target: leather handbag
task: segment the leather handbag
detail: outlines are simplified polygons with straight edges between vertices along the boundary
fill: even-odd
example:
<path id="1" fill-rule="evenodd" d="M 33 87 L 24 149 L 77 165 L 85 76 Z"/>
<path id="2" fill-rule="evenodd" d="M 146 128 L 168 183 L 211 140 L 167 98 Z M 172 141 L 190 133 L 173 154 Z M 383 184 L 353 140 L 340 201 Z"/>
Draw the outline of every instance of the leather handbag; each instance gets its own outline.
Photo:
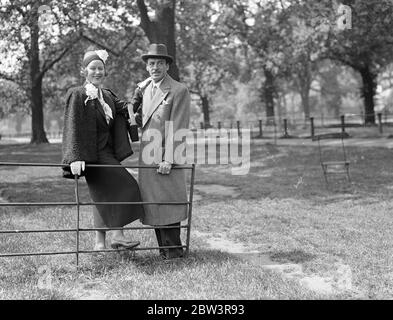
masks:
<path id="1" fill-rule="evenodd" d="M 130 137 L 133 142 L 139 141 L 138 127 L 134 117 L 131 117 L 127 123 L 127 129 Z"/>

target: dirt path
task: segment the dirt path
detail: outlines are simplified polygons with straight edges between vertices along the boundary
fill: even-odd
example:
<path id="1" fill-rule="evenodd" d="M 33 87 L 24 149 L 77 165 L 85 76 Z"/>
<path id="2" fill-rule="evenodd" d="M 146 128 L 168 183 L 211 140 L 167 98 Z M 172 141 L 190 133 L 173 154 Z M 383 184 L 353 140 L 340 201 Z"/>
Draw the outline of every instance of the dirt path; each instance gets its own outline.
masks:
<path id="1" fill-rule="evenodd" d="M 281 263 L 272 260 L 270 256 L 256 250 L 257 244 L 255 244 L 255 248 L 245 245 L 244 243 L 232 241 L 222 234 L 214 234 L 202 232 L 194 230 L 191 235 L 204 240 L 211 249 L 218 250 L 232 254 L 242 259 L 269 270 L 280 273 L 284 277 L 297 280 L 301 284 L 307 288 L 319 294 L 328 295 L 351 293 L 351 295 L 359 295 L 352 283 L 352 271 L 349 265 L 342 263 L 335 263 L 332 267 L 332 271 L 323 276 L 304 273 L 302 264 L 290 263 Z M 237 197 L 237 189 L 232 187 L 214 184 L 215 185 L 196 185 L 195 188 L 197 192 L 213 194 L 217 196 L 233 197 Z"/>
<path id="2" fill-rule="evenodd" d="M 193 231 L 193 236 L 203 239 L 208 245 L 212 249 L 218 250 L 232 254 L 255 265 L 261 266 L 265 269 L 280 273 L 284 277 L 295 280 L 305 287 L 319 294 L 326 295 L 331 295 L 351 293 L 351 295 L 361 295 L 352 284 L 352 272 L 350 266 L 342 263 L 336 263 L 333 267 L 334 271 L 323 276 L 317 275 L 312 275 L 304 273 L 302 265 L 293 263 L 280 263 L 273 261 L 269 255 L 256 251 L 252 247 L 248 247 L 242 243 L 229 240 L 222 234 L 214 235 L 207 233 L 197 231 Z"/>

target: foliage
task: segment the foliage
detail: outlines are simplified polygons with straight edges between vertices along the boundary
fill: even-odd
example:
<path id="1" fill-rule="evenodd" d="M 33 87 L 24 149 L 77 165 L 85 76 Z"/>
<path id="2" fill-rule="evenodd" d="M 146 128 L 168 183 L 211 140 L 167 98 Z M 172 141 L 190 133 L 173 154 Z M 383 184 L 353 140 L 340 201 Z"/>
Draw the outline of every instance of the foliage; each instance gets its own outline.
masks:
<path id="1" fill-rule="evenodd" d="M 239 62 L 240 58 L 237 54 L 236 47 L 227 45 L 226 40 L 221 31 L 214 21 L 214 17 L 218 14 L 212 3 L 206 2 L 198 3 L 187 1 L 181 1 L 179 5 L 177 22 L 178 24 L 178 35 L 177 42 L 179 57 L 179 66 L 183 76 L 183 80 L 188 86 L 191 92 L 195 94 L 201 99 L 208 99 L 211 105 L 212 98 L 223 85 L 233 88 L 233 80 L 239 75 Z M 205 110 L 208 112 L 212 110 Z"/>
<path id="2" fill-rule="evenodd" d="M 25 92 L 18 85 L 11 81 L 3 80 L 0 79 L 0 119 L 7 117 L 12 114 L 25 112 L 29 111 L 28 105 L 28 101 L 27 97 L 23 93 Z"/>

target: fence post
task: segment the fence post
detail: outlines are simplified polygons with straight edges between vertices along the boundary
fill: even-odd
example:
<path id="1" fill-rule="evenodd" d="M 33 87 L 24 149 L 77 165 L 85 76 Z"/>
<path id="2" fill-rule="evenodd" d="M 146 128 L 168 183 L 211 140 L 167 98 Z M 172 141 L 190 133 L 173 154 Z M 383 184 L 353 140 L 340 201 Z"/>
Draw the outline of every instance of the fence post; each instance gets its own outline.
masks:
<path id="1" fill-rule="evenodd" d="M 345 116 L 343 115 L 341 115 L 341 129 L 342 133 L 345 133 Z"/>
<path id="2" fill-rule="evenodd" d="M 240 121 L 238 120 L 236 121 L 237 123 L 238 136 L 241 136 L 240 125 Z"/>
<path id="3" fill-rule="evenodd" d="M 315 138 L 314 137 L 315 132 L 314 127 L 314 117 L 310 117 L 311 131 L 311 139 Z"/>
<path id="4" fill-rule="evenodd" d="M 363 121 L 363 125 L 365 128 L 366 124 L 366 119 L 365 114 L 362 110 L 361 112 L 361 116 Z"/>
<path id="5" fill-rule="evenodd" d="M 381 134 L 383 133 L 382 122 L 382 113 L 378 113 L 377 115 L 378 117 L 379 133 Z"/>
<path id="6" fill-rule="evenodd" d="M 274 134 L 274 144 L 277 145 L 277 129 L 275 119 L 273 118 Z"/>
<path id="7" fill-rule="evenodd" d="M 260 119 L 259 122 L 259 137 L 263 138 L 261 137 L 263 137 L 262 124 L 262 119 Z"/>
<path id="8" fill-rule="evenodd" d="M 288 130 L 287 123 L 287 119 L 285 119 L 287 118 L 283 119 L 284 125 L 284 137 L 288 137 Z"/>
<path id="9" fill-rule="evenodd" d="M 186 256 L 190 255 L 189 254 L 190 239 L 191 225 L 192 211 L 193 193 L 194 189 L 195 171 L 195 164 L 192 164 L 191 181 L 189 196 L 189 200 L 190 204 L 188 206 L 188 210 L 187 229 L 186 250 Z"/>

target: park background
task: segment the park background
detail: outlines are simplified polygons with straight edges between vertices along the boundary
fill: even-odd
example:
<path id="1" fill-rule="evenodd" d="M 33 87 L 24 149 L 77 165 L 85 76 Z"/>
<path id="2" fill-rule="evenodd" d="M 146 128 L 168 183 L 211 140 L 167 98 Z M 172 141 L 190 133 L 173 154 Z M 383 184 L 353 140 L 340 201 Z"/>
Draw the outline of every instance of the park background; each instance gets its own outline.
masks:
<path id="1" fill-rule="evenodd" d="M 0 134 L 29 137 L 33 143 L 47 142 L 47 137 L 61 134 L 65 93 L 69 88 L 84 83 L 80 74 L 81 58 L 87 47 L 93 45 L 109 52 L 107 86 L 116 91 L 120 98 L 130 99 L 137 84 L 148 76 L 140 55 L 146 52 L 149 42 L 161 42 L 167 44 L 169 53 L 175 57 L 175 62 L 169 71 L 172 76 L 187 84 L 192 95 L 191 128 L 215 126 L 235 127 L 238 120 L 243 128 L 258 128 L 258 119 L 267 124 L 274 122 L 282 131 L 283 119 L 294 127 L 308 125 L 310 116 L 322 125 L 340 122 L 340 116 L 344 115 L 352 123 L 373 125 L 377 122 L 377 113 L 383 113 L 383 121 L 389 122 L 392 112 L 392 39 L 391 30 L 392 4 L 388 1 L 249 1 L 147 1 L 13 1 L 2 0 L 0 14 L 3 27 L 0 32 L 0 125 Z"/>
<path id="2" fill-rule="evenodd" d="M 61 158 L 61 135 L 64 97 L 68 89 L 84 82 L 80 75 L 81 57 L 88 46 L 94 45 L 109 52 L 107 85 L 123 98 L 130 99 L 137 83 L 147 76 L 141 57 L 150 42 L 165 43 L 175 60 L 169 74 L 187 84 L 192 95 L 191 128 L 252 128 L 249 175 L 231 176 L 231 166 L 198 165 L 195 184 L 194 215 L 190 257 L 181 261 L 166 263 L 159 260 L 154 252 L 138 253 L 136 257 L 113 254 L 84 257 L 81 270 L 75 271 L 73 257 L 45 257 L 1 258 L 0 263 L 0 299 L 51 299 L 383 299 L 392 297 L 393 284 L 391 199 L 392 175 L 390 131 L 393 59 L 393 4 L 388 0 L 318 1 L 295 0 L 247 1 L 236 0 L 222 1 L 139 0 L 135 1 L 16 1 L 0 0 L 0 135 L 0 161 L 59 163 Z M 70 201 L 73 196 L 72 182 L 63 182 L 57 168 L 4 167 L 0 168 L 0 201 Z M 327 188 L 323 178 L 316 142 L 310 140 L 312 120 L 318 132 L 346 132 L 350 138 L 344 140 L 351 163 L 351 182 L 339 178 Z M 74 226 L 73 211 L 62 207 L 51 209 L 1 207 L 1 230 L 65 227 Z M 3 253 L 73 249 L 74 241 L 71 235 L 16 235 L 1 237 L 0 248 Z M 340 152 L 341 140 L 327 142 L 328 154 Z M 147 245 L 154 245 L 152 234 L 140 232 L 135 236 Z M 81 220 L 86 227 L 90 225 L 90 211 L 86 209 Z M 92 244 L 92 235 L 86 235 L 80 243 L 87 248 Z M 51 276 L 51 286 L 39 285 L 48 272 Z M 82 198 L 88 199 L 87 186 L 81 186 Z M 136 157 L 131 157 L 124 164 L 136 165 Z"/>

